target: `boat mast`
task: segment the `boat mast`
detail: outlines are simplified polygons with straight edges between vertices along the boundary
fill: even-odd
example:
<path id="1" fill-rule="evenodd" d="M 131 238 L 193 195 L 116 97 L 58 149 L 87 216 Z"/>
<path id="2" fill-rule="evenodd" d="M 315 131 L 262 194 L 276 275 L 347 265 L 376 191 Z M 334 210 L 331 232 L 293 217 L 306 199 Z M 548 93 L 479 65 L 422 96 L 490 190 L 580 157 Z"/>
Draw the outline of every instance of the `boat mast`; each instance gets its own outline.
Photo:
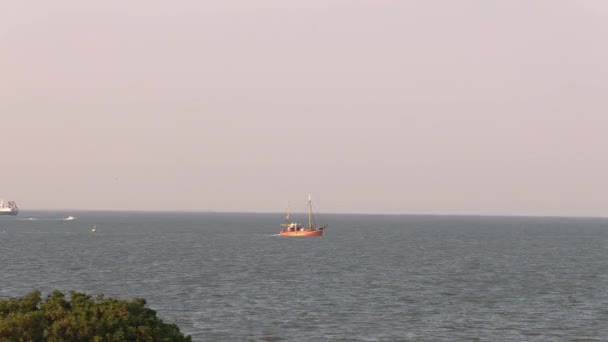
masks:
<path id="1" fill-rule="evenodd" d="M 311 200 L 311 196 L 309 193 L 308 200 L 308 223 L 309 221 L 308 228 L 311 229 L 312 229 L 312 224 L 313 226 L 312 219 L 312 207 Z"/>
<path id="2" fill-rule="evenodd" d="M 281 229 L 284 230 L 289 230 L 290 223 L 290 214 L 289 201 L 287 204 L 287 212 L 285 218 L 285 223 L 281 224 L 282 227 L 285 227 Z"/>

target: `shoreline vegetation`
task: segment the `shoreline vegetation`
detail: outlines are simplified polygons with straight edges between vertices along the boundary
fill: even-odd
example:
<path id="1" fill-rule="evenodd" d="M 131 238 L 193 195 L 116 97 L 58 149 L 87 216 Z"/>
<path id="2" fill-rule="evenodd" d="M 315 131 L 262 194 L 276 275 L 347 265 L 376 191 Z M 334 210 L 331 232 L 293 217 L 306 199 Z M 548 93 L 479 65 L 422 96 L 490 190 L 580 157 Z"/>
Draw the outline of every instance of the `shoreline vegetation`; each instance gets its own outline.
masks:
<path id="1" fill-rule="evenodd" d="M 43 299 L 40 291 L 36 290 L 21 297 L 4 299 L 0 299 L 0 341 L 192 341 L 190 336 L 184 336 L 176 325 L 165 323 L 158 318 L 155 311 L 146 307 L 146 301 L 141 298 L 135 298 L 130 301 L 113 298 L 107 298 L 101 295 L 95 297 L 75 291 L 70 291 L 68 300 L 62 292 L 55 290 Z"/>

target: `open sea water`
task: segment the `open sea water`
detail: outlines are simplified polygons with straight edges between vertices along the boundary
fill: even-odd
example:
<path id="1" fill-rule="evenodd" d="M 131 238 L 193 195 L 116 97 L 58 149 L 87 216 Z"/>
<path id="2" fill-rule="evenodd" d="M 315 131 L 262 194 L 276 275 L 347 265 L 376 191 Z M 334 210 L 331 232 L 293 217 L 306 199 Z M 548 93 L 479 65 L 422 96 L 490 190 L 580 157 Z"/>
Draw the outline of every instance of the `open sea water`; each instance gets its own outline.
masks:
<path id="1" fill-rule="evenodd" d="M 434 216 L 324 215 L 321 222 L 329 225 L 326 236 L 313 238 L 288 238 L 277 236 L 283 214 L 161 213 L 119 212 L 22 212 L 19 217 L 0 217 L 0 298 L 19 296 L 38 288 L 46 295 L 55 288 L 64 291 L 74 290 L 123 298 L 143 297 L 164 321 L 176 324 L 197 341 L 608 341 L 608 219 Z M 69 215 L 78 216 L 76 221 L 56 220 Z M 89 230 L 93 224 L 99 230 L 94 234 Z"/>

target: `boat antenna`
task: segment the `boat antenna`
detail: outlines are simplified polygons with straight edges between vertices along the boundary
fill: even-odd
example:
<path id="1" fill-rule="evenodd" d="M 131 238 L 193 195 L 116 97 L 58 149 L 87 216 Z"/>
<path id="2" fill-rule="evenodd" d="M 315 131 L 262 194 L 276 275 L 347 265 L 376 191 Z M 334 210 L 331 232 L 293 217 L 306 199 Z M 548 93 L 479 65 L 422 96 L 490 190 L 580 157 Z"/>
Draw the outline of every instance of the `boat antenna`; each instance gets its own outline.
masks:
<path id="1" fill-rule="evenodd" d="M 285 219 L 287 223 L 290 223 L 290 209 L 289 202 L 288 200 L 287 205 L 286 215 Z"/>

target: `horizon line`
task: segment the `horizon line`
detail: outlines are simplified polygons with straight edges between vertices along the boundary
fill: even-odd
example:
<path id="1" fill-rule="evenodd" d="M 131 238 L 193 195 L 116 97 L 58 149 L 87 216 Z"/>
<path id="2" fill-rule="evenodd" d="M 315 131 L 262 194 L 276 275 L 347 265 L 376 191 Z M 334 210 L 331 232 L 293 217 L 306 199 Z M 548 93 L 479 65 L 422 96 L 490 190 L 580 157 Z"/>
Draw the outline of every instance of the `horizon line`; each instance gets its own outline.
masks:
<path id="1" fill-rule="evenodd" d="M 534 214 L 475 214 L 465 213 L 461 214 L 439 213 L 397 213 L 343 212 L 324 212 L 320 214 L 317 211 L 316 215 L 341 215 L 396 216 L 440 216 L 447 217 L 451 216 L 458 217 L 497 217 L 530 218 L 591 218 L 608 219 L 608 215 L 604 216 L 596 215 L 576 215 Z M 283 215 L 285 212 L 275 211 L 235 211 L 201 210 L 182 210 L 178 209 L 172 210 L 140 209 L 59 209 L 36 208 L 25 210 L 20 209 L 20 213 L 31 211 L 58 212 L 127 212 L 150 213 L 190 213 L 229 214 L 272 214 Z M 296 211 L 291 214 L 306 214 L 305 210 L 300 212 Z"/>

